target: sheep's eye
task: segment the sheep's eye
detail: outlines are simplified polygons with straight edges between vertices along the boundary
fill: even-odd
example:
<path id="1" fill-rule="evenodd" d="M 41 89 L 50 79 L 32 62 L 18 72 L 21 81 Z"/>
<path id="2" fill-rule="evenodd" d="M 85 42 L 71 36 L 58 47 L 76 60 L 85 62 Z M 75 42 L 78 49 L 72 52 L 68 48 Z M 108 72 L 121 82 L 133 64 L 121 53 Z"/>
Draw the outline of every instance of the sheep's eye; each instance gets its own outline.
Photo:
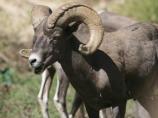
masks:
<path id="1" fill-rule="evenodd" d="M 35 44 L 37 38 L 35 37 L 37 36 L 33 36 L 33 44 Z"/>

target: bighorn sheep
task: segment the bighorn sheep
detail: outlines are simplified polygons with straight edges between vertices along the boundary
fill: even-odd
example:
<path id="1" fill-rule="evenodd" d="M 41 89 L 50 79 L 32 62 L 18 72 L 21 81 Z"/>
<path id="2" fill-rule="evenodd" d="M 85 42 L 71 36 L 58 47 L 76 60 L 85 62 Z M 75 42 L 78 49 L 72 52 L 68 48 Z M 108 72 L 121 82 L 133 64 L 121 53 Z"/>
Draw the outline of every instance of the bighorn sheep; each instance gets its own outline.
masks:
<path id="1" fill-rule="evenodd" d="M 105 33 L 104 39 L 102 34 L 104 33 L 102 25 L 98 16 L 93 10 L 83 5 L 77 4 L 69 5 L 62 7 L 53 15 L 47 14 L 47 17 L 41 21 L 38 27 L 35 26 L 35 36 L 32 53 L 29 58 L 30 62 L 36 73 L 41 72 L 44 68 L 58 60 L 66 73 L 71 83 L 77 91 L 82 97 L 85 103 L 89 116 L 90 117 L 98 117 L 98 109 L 112 105 L 118 105 L 120 100 L 125 97 L 124 87 L 125 88 L 122 77 L 124 75 L 136 98 L 141 101 L 147 98 L 142 94 L 138 96 L 135 94 L 139 92 L 143 89 L 145 89 L 148 87 L 143 87 L 135 92 L 136 86 L 135 84 L 133 90 L 132 81 L 137 80 L 137 81 L 147 77 L 151 74 L 155 73 L 155 66 L 157 61 L 156 59 L 157 55 L 156 51 L 157 39 L 157 29 L 152 25 L 144 23 L 139 23 L 119 30 L 115 32 L 109 33 L 110 34 Z M 87 24 L 90 30 L 90 39 L 86 45 L 80 45 L 78 41 L 72 34 L 71 28 L 67 24 L 74 20 L 78 20 L 82 21 Z M 152 109 L 148 109 L 152 117 L 156 117 L 156 112 Z M 111 77 L 109 70 L 113 69 L 111 72 L 117 74 L 118 80 L 115 75 Z M 157 104 L 153 104 L 149 98 L 148 102 L 157 107 Z M 147 85 L 142 82 L 138 86 L 143 86 Z M 151 107 L 151 105 L 146 104 L 145 106 L 146 108 Z M 114 64 L 119 68 L 118 71 Z M 33 10 L 37 9 L 40 7 L 37 7 Z M 107 59 L 108 61 L 107 66 L 106 63 Z M 80 52 L 77 51 L 78 47 Z M 121 71 L 122 75 L 118 72 Z M 92 15 L 84 14 L 88 13 Z M 96 21 L 92 21 L 93 18 Z M 99 45 L 99 47 L 96 51 L 96 49 Z M 83 55 L 85 54 L 91 54 L 89 55 Z M 151 82 L 151 79 L 147 80 Z M 106 82 L 110 80 L 110 83 Z M 115 82 L 119 80 L 119 83 Z M 120 93 L 118 96 L 118 90 Z M 147 96 L 151 96 L 150 94 Z M 33 17 L 37 18 L 36 16 Z"/>
<path id="2" fill-rule="evenodd" d="M 43 72 L 42 77 L 41 85 L 40 90 L 38 96 L 38 100 L 41 107 L 43 118 L 47 118 L 49 117 L 48 112 L 48 95 L 49 91 L 52 81 L 55 70 L 56 70 L 58 77 L 57 81 L 57 85 L 55 94 L 54 99 L 54 103 L 58 111 L 59 111 L 60 117 L 67 117 L 68 115 L 66 108 L 66 104 L 65 99 L 69 83 L 69 82 L 66 77 L 66 76 L 63 72 L 62 68 L 61 68 L 60 64 L 56 63 L 51 66 Z M 105 30 L 105 31 L 109 32 L 114 31 L 122 27 L 128 26 L 137 22 L 124 16 L 117 15 L 117 14 L 106 11 L 103 11 L 99 13 L 101 17 Z M 74 117 L 75 114 L 82 102 L 78 96 L 79 95 L 76 95 L 72 109 L 70 115 L 72 117 Z M 31 49 L 22 49 L 20 52 L 20 54 L 26 58 L 28 58 L 30 53 L 31 53 Z M 87 31 L 85 32 L 81 31 L 86 28 L 85 25 L 81 25 L 78 30 L 77 32 L 87 33 Z M 102 117 L 104 117 L 106 115 L 115 115 L 110 113 L 110 114 L 102 113 Z M 119 23 L 118 21 L 119 19 Z M 109 108 L 108 110 L 110 110 Z"/>
<path id="3" fill-rule="evenodd" d="M 93 10 L 84 5 L 78 4 L 69 5 L 69 4 L 56 11 L 58 12 L 52 15 L 49 14 L 49 8 L 40 11 L 45 18 L 41 20 L 38 19 L 38 28 L 34 23 L 35 35 L 32 52 L 29 58 L 30 62 L 36 73 L 43 71 L 47 66 L 54 62 L 58 60 L 72 84 L 82 97 L 86 105 L 87 110 L 90 117 L 98 117 L 98 110 L 101 108 L 113 105 L 117 105 L 120 104 L 120 101 L 125 99 L 125 90 L 124 80 L 128 81 L 128 85 L 136 98 L 142 102 L 148 99 L 149 102 L 145 102 L 145 107 L 148 108 L 153 106 L 158 107 L 157 103 L 153 102 L 140 91 L 143 89 L 149 90 L 149 83 L 145 84 L 148 82 L 155 81 L 156 68 L 157 56 L 156 50 L 157 42 L 157 29 L 152 25 L 144 23 L 139 23 L 119 30 L 115 32 L 109 33 L 110 34 L 105 33 L 103 38 L 103 33 L 104 33 L 102 25 L 98 16 Z M 71 34 L 75 30 L 71 30 L 71 26 L 67 25 L 74 20 L 79 20 L 87 24 L 90 30 L 90 41 L 85 45 L 79 43 L 76 37 Z M 148 109 L 151 115 L 156 118 L 156 112 L 152 109 Z M 136 85 L 132 85 L 134 81 L 142 81 Z M 39 11 L 40 6 L 37 6 L 33 11 Z M 144 78 L 152 76 L 154 77 L 151 79 L 144 80 Z M 148 91 L 147 95 L 153 97 L 153 93 L 151 96 Z M 137 93 L 141 93 L 139 97 Z M 123 76 L 127 79 L 122 79 Z M 91 15 L 84 14 L 86 13 L 91 14 Z M 109 73 L 118 74 L 114 75 Z M 95 21 L 91 20 L 95 18 Z M 118 66 L 119 70 L 116 70 Z M 36 18 L 38 16 L 33 16 Z M 99 46 L 98 50 L 96 48 Z M 79 51 L 76 50 L 79 48 Z M 152 105 L 147 104 L 151 103 Z M 98 39 L 97 41 L 94 39 Z M 142 87 L 138 89 L 138 87 Z M 116 92 L 120 92 L 119 94 Z M 117 66 L 116 68 L 115 63 Z"/>
<path id="4" fill-rule="evenodd" d="M 85 103 L 88 113 L 90 117 L 98 117 L 98 110 L 102 108 L 111 106 L 112 105 L 118 105 L 122 103 L 119 101 L 124 101 L 125 99 L 125 87 L 124 80 L 120 78 L 122 78 L 122 76 L 117 68 L 110 58 L 109 59 L 107 55 L 104 56 L 107 56 L 108 60 L 104 60 L 105 62 L 102 66 L 102 64 L 97 66 L 93 65 L 98 71 L 99 72 L 92 70 L 87 64 L 85 59 L 85 73 L 83 73 L 81 68 L 81 73 L 78 69 L 74 71 L 75 73 L 71 75 L 68 74 L 67 71 L 71 72 L 70 71 L 71 70 L 65 70 L 64 63 L 59 61 L 64 69 L 64 70 L 70 79 L 69 79 L 72 84 L 82 97 Z M 102 26 L 101 21 L 98 16 L 96 12 L 89 8 L 83 5 L 74 4 L 69 6 L 64 7 L 60 8 L 63 9 L 68 10 L 69 8 L 78 7 L 79 7 L 79 10 L 72 9 L 75 11 L 78 11 L 77 16 L 81 21 L 82 17 L 80 15 L 84 15 L 82 10 L 86 10 L 89 14 L 88 18 L 87 15 L 84 20 L 90 28 L 91 33 L 95 33 L 97 35 L 92 35 L 95 36 L 90 38 L 92 39 L 95 37 L 102 39 L 102 36 L 104 32 L 104 30 Z M 37 47 L 36 39 L 36 37 L 34 41 L 36 44 L 33 47 L 32 53 L 29 58 L 31 65 L 37 64 L 36 61 L 37 57 L 35 60 L 33 59 L 36 55 L 33 54 L 35 48 L 34 47 L 36 45 Z M 91 50 L 91 54 L 94 51 L 97 46 L 98 48 L 99 42 L 94 40 L 93 41 L 88 43 L 88 45 L 94 44 L 96 43 L 95 47 L 89 47 L 89 50 Z M 106 74 L 105 72 L 106 66 L 105 67 L 106 61 L 108 61 L 111 65 L 110 69 L 112 69 Z M 43 66 L 39 65 L 35 70 L 36 73 L 44 69 Z M 58 61 L 57 60 L 52 60 L 52 55 L 50 56 L 48 60 L 47 60 L 49 65 L 54 61 Z M 81 84 L 73 83 L 72 77 L 76 77 L 77 82 L 81 82 Z M 55 31 L 58 31 L 53 33 L 57 34 L 55 36 L 51 35 L 55 38 L 58 38 L 58 35 L 60 31 L 60 29 Z M 96 20 L 90 25 L 90 16 Z M 69 51 L 69 48 L 65 48 L 64 50 L 51 50 L 56 52 L 54 53 L 60 53 L 57 51 L 63 51 L 68 49 Z M 68 33 L 73 33 L 68 28 L 66 33 L 69 37 Z M 60 40 L 56 40 L 56 44 L 52 39 L 54 45 L 58 44 L 61 45 L 61 44 L 57 42 Z M 98 82 L 96 78 L 95 80 L 95 74 L 98 74 L 97 78 L 98 76 L 99 81 Z M 35 32 L 39 30 L 38 29 L 35 25 L 34 23 Z M 108 79 L 107 74 L 109 75 L 111 83 L 108 82 Z M 115 74 L 115 77 L 111 74 L 110 74 L 112 70 Z M 50 44 L 52 43 L 48 43 L 45 39 L 46 42 L 42 42 L 42 45 L 47 43 Z M 113 82 L 116 77 L 120 79 L 116 79 L 117 83 Z M 80 60 L 84 62 L 81 55 L 80 57 L 79 55 Z M 40 7 L 38 6 L 35 10 L 36 12 L 41 10 L 36 10 Z M 82 48 L 86 48 L 81 46 L 80 45 L 80 49 L 82 52 Z M 61 16 L 55 13 L 54 13 L 54 16 Z M 95 32 L 97 27 L 98 35 Z M 94 79 L 94 81 L 90 80 L 90 77 Z M 74 55 L 78 56 L 79 52 Z M 43 37 L 40 41 L 44 41 Z M 90 60 L 89 55 L 87 59 L 88 60 Z M 86 77 L 86 73 L 89 73 L 88 77 L 87 75 Z M 95 86 L 95 81 L 98 83 Z M 64 40 L 63 44 L 64 42 L 66 47 L 66 43 Z M 62 59 L 62 52 L 60 55 Z M 47 12 L 48 14 L 49 12 L 49 8 Z M 68 52 L 64 52 L 65 54 L 67 53 L 68 55 Z M 76 66 L 77 68 L 78 66 L 78 62 Z M 82 89 L 84 89 L 84 92 L 82 92 Z M 50 58 L 52 61 L 51 63 L 50 62 Z M 92 55 L 90 55 L 94 57 L 96 56 Z M 109 85 L 109 84 L 111 85 L 109 89 Z M 46 48 L 44 50 L 46 51 L 47 53 Z M 101 51 L 99 55 L 98 56 L 102 53 Z M 105 89 L 106 86 L 108 89 Z M 71 64 L 70 62 L 70 66 L 71 68 Z M 93 90 L 93 92 L 89 91 Z M 60 45 L 58 48 L 61 47 Z M 83 74 L 85 74 L 85 77 L 84 76 Z M 45 33 L 47 32 L 48 34 L 47 30 Z M 75 71 L 79 72 L 77 73 Z M 73 65 L 74 66 L 75 62 Z M 77 75 L 74 74 L 76 73 Z M 112 85 L 115 84 L 117 85 Z M 73 72 L 72 68 L 72 72 Z"/>

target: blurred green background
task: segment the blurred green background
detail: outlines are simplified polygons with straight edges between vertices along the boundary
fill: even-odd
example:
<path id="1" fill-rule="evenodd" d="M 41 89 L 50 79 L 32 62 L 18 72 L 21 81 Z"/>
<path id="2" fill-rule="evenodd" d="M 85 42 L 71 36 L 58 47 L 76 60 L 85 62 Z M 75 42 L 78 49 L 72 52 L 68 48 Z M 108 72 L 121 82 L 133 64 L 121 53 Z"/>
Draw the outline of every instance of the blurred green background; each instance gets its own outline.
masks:
<path id="1" fill-rule="evenodd" d="M 41 80 L 40 75 L 34 75 L 29 66 L 27 61 L 19 56 L 18 51 L 22 48 L 27 48 L 31 47 L 32 38 L 33 32 L 33 28 L 32 30 L 30 15 L 32 6 L 37 3 L 40 4 L 48 5 L 53 8 L 54 8 L 67 1 L 65 0 L 22 0 L 0 0 L 0 60 L 0 118 L 42 118 L 39 106 L 37 102 L 37 96 L 39 89 L 40 82 Z M 112 11 L 122 15 L 128 16 L 137 20 L 141 21 L 158 22 L 158 0 L 88 0 L 90 1 L 84 0 L 80 0 L 83 2 L 87 2 L 94 8 L 98 10 L 107 8 L 110 11 Z M 51 117 L 58 118 L 58 114 L 53 104 L 53 97 L 56 85 L 56 78 L 54 78 L 53 84 L 49 98 L 49 108 Z M 67 98 L 68 106 L 68 110 L 70 110 L 71 103 L 74 95 L 74 90 L 70 87 Z M 131 102 L 128 106 L 129 113 L 132 106 L 133 106 Z"/>

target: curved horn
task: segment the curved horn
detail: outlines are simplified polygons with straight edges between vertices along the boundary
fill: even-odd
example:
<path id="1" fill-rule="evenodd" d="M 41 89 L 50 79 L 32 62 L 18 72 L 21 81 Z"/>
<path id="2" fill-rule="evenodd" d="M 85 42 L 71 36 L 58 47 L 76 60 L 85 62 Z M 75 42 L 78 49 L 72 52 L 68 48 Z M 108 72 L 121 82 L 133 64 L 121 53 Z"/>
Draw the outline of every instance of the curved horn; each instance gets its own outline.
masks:
<path id="1" fill-rule="evenodd" d="M 32 10 L 32 24 L 34 28 L 34 29 L 45 19 L 52 13 L 52 11 L 49 7 L 41 5 L 35 5 Z"/>
<path id="2" fill-rule="evenodd" d="M 32 49 L 21 49 L 19 52 L 20 55 L 25 58 L 29 58 L 29 57 L 31 53 Z"/>
<path id="3" fill-rule="evenodd" d="M 56 12 L 49 16 L 47 21 L 46 23 L 45 30 L 47 34 L 50 34 L 53 28 L 57 25 L 57 26 L 66 27 L 70 22 L 75 21 L 80 21 L 87 25 L 90 31 L 90 39 L 87 44 L 81 44 L 79 47 L 79 51 L 84 54 L 90 54 L 94 52 L 100 44 L 103 38 L 104 30 L 101 20 L 101 19 L 97 13 L 92 9 L 85 5 L 78 3 L 76 3 L 72 2 L 74 3 L 69 3 L 62 6 L 57 9 Z"/>

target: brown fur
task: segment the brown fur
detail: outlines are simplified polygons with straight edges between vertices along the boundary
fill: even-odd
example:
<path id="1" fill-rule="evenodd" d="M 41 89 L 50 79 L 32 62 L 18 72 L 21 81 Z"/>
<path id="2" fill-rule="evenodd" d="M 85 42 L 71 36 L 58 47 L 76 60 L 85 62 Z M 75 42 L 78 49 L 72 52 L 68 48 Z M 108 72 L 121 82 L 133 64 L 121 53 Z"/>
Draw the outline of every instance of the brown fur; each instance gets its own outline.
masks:
<path id="1" fill-rule="evenodd" d="M 106 33 L 102 42 L 99 48 L 96 52 L 91 55 L 85 56 L 77 51 L 79 44 L 80 37 L 77 38 L 73 36 L 69 30 L 72 27 L 68 27 L 66 30 L 61 27 L 55 27 L 55 30 L 59 32 L 59 36 L 55 41 L 53 34 L 51 36 L 47 36 L 42 33 L 43 23 L 41 23 L 35 32 L 36 40 L 33 46 L 33 53 L 39 54 L 42 60 L 39 66 L 35 66 L 31 63 L 35 70 L 39 70 L 39 67 L 45 68 L 52 63 L 56 61 L 60 62 L 62 67 L 69 79 L 71 83 L 79 94 L 80 94 L 85 103 L 88 113 L 90 118 L 98 118 L 98 110 L 105 107 L 120 105 L 126 98 L 126 92 L 125 81 L 130 81 L 130 89 L 134 92 L 137 98 L 138 90 L 142 90 L 139 87 L 143 86 L 144 81 L 155 69 L 153 68 L 157 65 L 157 61 L 156 44 L 157 46 L 156 40 L 158 36 L 156 27 L 150 24 L 144 23 L 138 23 L 121 29 L 115 32 L 110 33 Z M 101 69 L 105 71 L 101 73 L 107 73 L 110 86 L 105 86 L 102 88 L 98 88 L 96 85 L 97 81 L 100 79 L 98 74 Z M 142 81 L 136 85 L 131 84 L 134 81 Z M 150 112 L 153 118 L 155 117 L 155 112 Z M 143 94 L 140 98 L 146 98 Z M 151 79 L 148 80 L 151 81 Z"/>

